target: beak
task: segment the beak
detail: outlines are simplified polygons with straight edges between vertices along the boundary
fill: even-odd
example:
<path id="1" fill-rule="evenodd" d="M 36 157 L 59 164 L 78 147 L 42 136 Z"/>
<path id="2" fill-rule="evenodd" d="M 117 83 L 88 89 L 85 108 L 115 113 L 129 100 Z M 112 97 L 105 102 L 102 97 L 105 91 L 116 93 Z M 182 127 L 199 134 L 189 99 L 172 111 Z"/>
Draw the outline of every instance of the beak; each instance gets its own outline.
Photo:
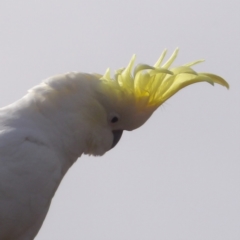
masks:
<path id="1" fill-rule="evenodd" d="M 122 135 L 123 131 L 124 130 L 114 130 L 113 132 L 112 130 L 113 136 L 113 140 L 112 147 L 110 148 L 114 148 L 120 139 Z"/>

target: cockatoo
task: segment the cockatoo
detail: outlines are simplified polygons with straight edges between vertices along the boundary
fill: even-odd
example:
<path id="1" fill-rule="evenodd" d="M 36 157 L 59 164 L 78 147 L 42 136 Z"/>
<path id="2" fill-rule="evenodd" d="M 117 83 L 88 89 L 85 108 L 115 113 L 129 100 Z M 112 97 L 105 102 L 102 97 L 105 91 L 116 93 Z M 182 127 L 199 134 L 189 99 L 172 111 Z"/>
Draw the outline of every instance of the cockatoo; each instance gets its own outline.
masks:
<path id="1" fill-rule="evenodd" d="M 102 155 L 115 146 L 120 139 L 124 130 L 130 131 L 142 126 L 159 106 L 181 89 L 191 84 L 199 82 L 217 83 L 229 88 L 228 83 L 221 77 L 208 73 L 197 73 L 190 67 L 202 61 L 197 61 L 174 68 L 169 68 L 177 56 L 178 50 L 175 50 L 171 57 L 162 65 L 166 52 L 164 51 L 154 66 L 144 65 L 138 65 L 134 68 L 135 55 L 130 61 L 127 67 L 117 70 L 115 76 L 111 77 L 109 68 L 104 75 L 72 72 L 48 78 L 42 83 L 29 90 L 23 98 L 10 105 L 0 109 L 0 240 L 31 240 L 36 236 L 47 214 L 53 196 L 65 174 L 72 165 L 82 154 L 96 155 Z"/>

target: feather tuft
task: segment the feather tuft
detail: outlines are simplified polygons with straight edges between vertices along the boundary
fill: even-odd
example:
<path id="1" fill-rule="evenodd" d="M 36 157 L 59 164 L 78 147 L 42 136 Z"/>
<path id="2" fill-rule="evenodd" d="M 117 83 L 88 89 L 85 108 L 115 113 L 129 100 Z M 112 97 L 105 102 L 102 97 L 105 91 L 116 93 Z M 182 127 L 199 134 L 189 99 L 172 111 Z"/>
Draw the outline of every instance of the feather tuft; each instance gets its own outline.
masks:
<path id="1" fill-rule="evenodd" d="M 157 62 L 152 66 L 144 64 L 140 64 L 133 68 L 136 56 L 134 54 L 127 67 L 116 71 L 115 77 L 111 80 L 109 68 L 106 72 L 99 80 L 105 80 L 104 83 L 108 85 L 113 85 L 107 88 L 112 91 L 116 90 L 121 92 L 124 94 L 118 94 L 118 96 L 130 97 L 135 103 L 138 108 L 142 110 L 149 109 L 155 109 L 180 90 L 188 85 L 200 82 L 207 82 L 213 85 L 216 83 L 229 88 L 229 84 L 222 78 L 216 75 L 209 73 L 198 73 L 191 68 L 194 65 L 203 62 L 203 60 L 194 61 L 178 67 L 170 68 L 170 67 L 178 55 L 178 47 L 164 64 L 162 63 L 168 50 L 164 50 Z M 119 89 L 113 89 L 117 87 Z"/>

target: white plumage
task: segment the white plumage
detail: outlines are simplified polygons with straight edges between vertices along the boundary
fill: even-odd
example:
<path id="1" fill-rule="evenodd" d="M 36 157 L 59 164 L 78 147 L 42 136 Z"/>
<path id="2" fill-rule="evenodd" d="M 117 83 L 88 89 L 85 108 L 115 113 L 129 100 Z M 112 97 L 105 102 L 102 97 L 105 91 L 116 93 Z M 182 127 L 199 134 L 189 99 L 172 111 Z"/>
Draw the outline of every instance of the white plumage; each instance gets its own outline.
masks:
<path id="1" fill-rule="evenodd" d="M 52 198 L 61 180 L 68 169 L 77 159 L 84 152 L 88 154 L 101 155 L 111 148 L 113 136 L 110 131 L 101 127 L 100 119 L 101 109 L 96 112 L 99 125 L 92 124 L 95 114 L 91 114 L 99 103 L 92 99 L 93 95 L 88 90 L 88 81 L 85 74 L 80 74 L 69 74 L 52 78 L 46 81 L 61 85 L 50 87 L 49 85 L 43 84 L 30 91 L 27 95 L 18 101 L 0 110 L 0 205 L 0 239 L 24 240 L 33 239 L 41 226 L 49 207 Z M 65 83 L 71 75 L 74 75 L 80 86 L 82 93 L 74 96 L 73 92 L 67 92 Z M 86 113 L 84 107 L 92 109 Z M 94 133 L 93 137 L 89 133 Z M 74 84 L 75 89 L 78 86 Z"/>

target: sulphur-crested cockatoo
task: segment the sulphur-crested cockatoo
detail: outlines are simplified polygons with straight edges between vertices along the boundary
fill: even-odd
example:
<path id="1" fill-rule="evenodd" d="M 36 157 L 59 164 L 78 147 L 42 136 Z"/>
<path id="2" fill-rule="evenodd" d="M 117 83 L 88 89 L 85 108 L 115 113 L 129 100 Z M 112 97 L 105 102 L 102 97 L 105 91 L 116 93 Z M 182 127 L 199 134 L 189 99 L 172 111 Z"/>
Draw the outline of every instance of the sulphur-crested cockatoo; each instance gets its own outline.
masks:
<path id="1" fill-rule="evenodd" d="M 0 110 L 0 240 L 29 240 L 35 237 L 41 226 L 48 211 L 53 196 L 66 172 L 82 154 L 97 155 L 102 155 L 115 146 L 121 137 L 123 130 L 131 131 L 143 125 L 156 109 L 169 98 L 181 89 L 191 84 L 199 82 L 218 83 L 228 88 L 228 83 L 220 77 L 209 73 L 197 73 L 190 67 L 200 61 L 193 62 L 176 68 L 169 68 L 179 52 L 176 50 L 166 63 L 162 64 L 166 52 L 165 50 L 154 66 L 144 65 L 139 65 L 133 68 L 135 57 L 134 55 L 127 67 L 116 71 L 116 75 L 112 78 L 108 69 L 104 75 L 73 72 L 48 78 L 44 82 L 28 91 L 24 97 L 16 102 Z"/>

